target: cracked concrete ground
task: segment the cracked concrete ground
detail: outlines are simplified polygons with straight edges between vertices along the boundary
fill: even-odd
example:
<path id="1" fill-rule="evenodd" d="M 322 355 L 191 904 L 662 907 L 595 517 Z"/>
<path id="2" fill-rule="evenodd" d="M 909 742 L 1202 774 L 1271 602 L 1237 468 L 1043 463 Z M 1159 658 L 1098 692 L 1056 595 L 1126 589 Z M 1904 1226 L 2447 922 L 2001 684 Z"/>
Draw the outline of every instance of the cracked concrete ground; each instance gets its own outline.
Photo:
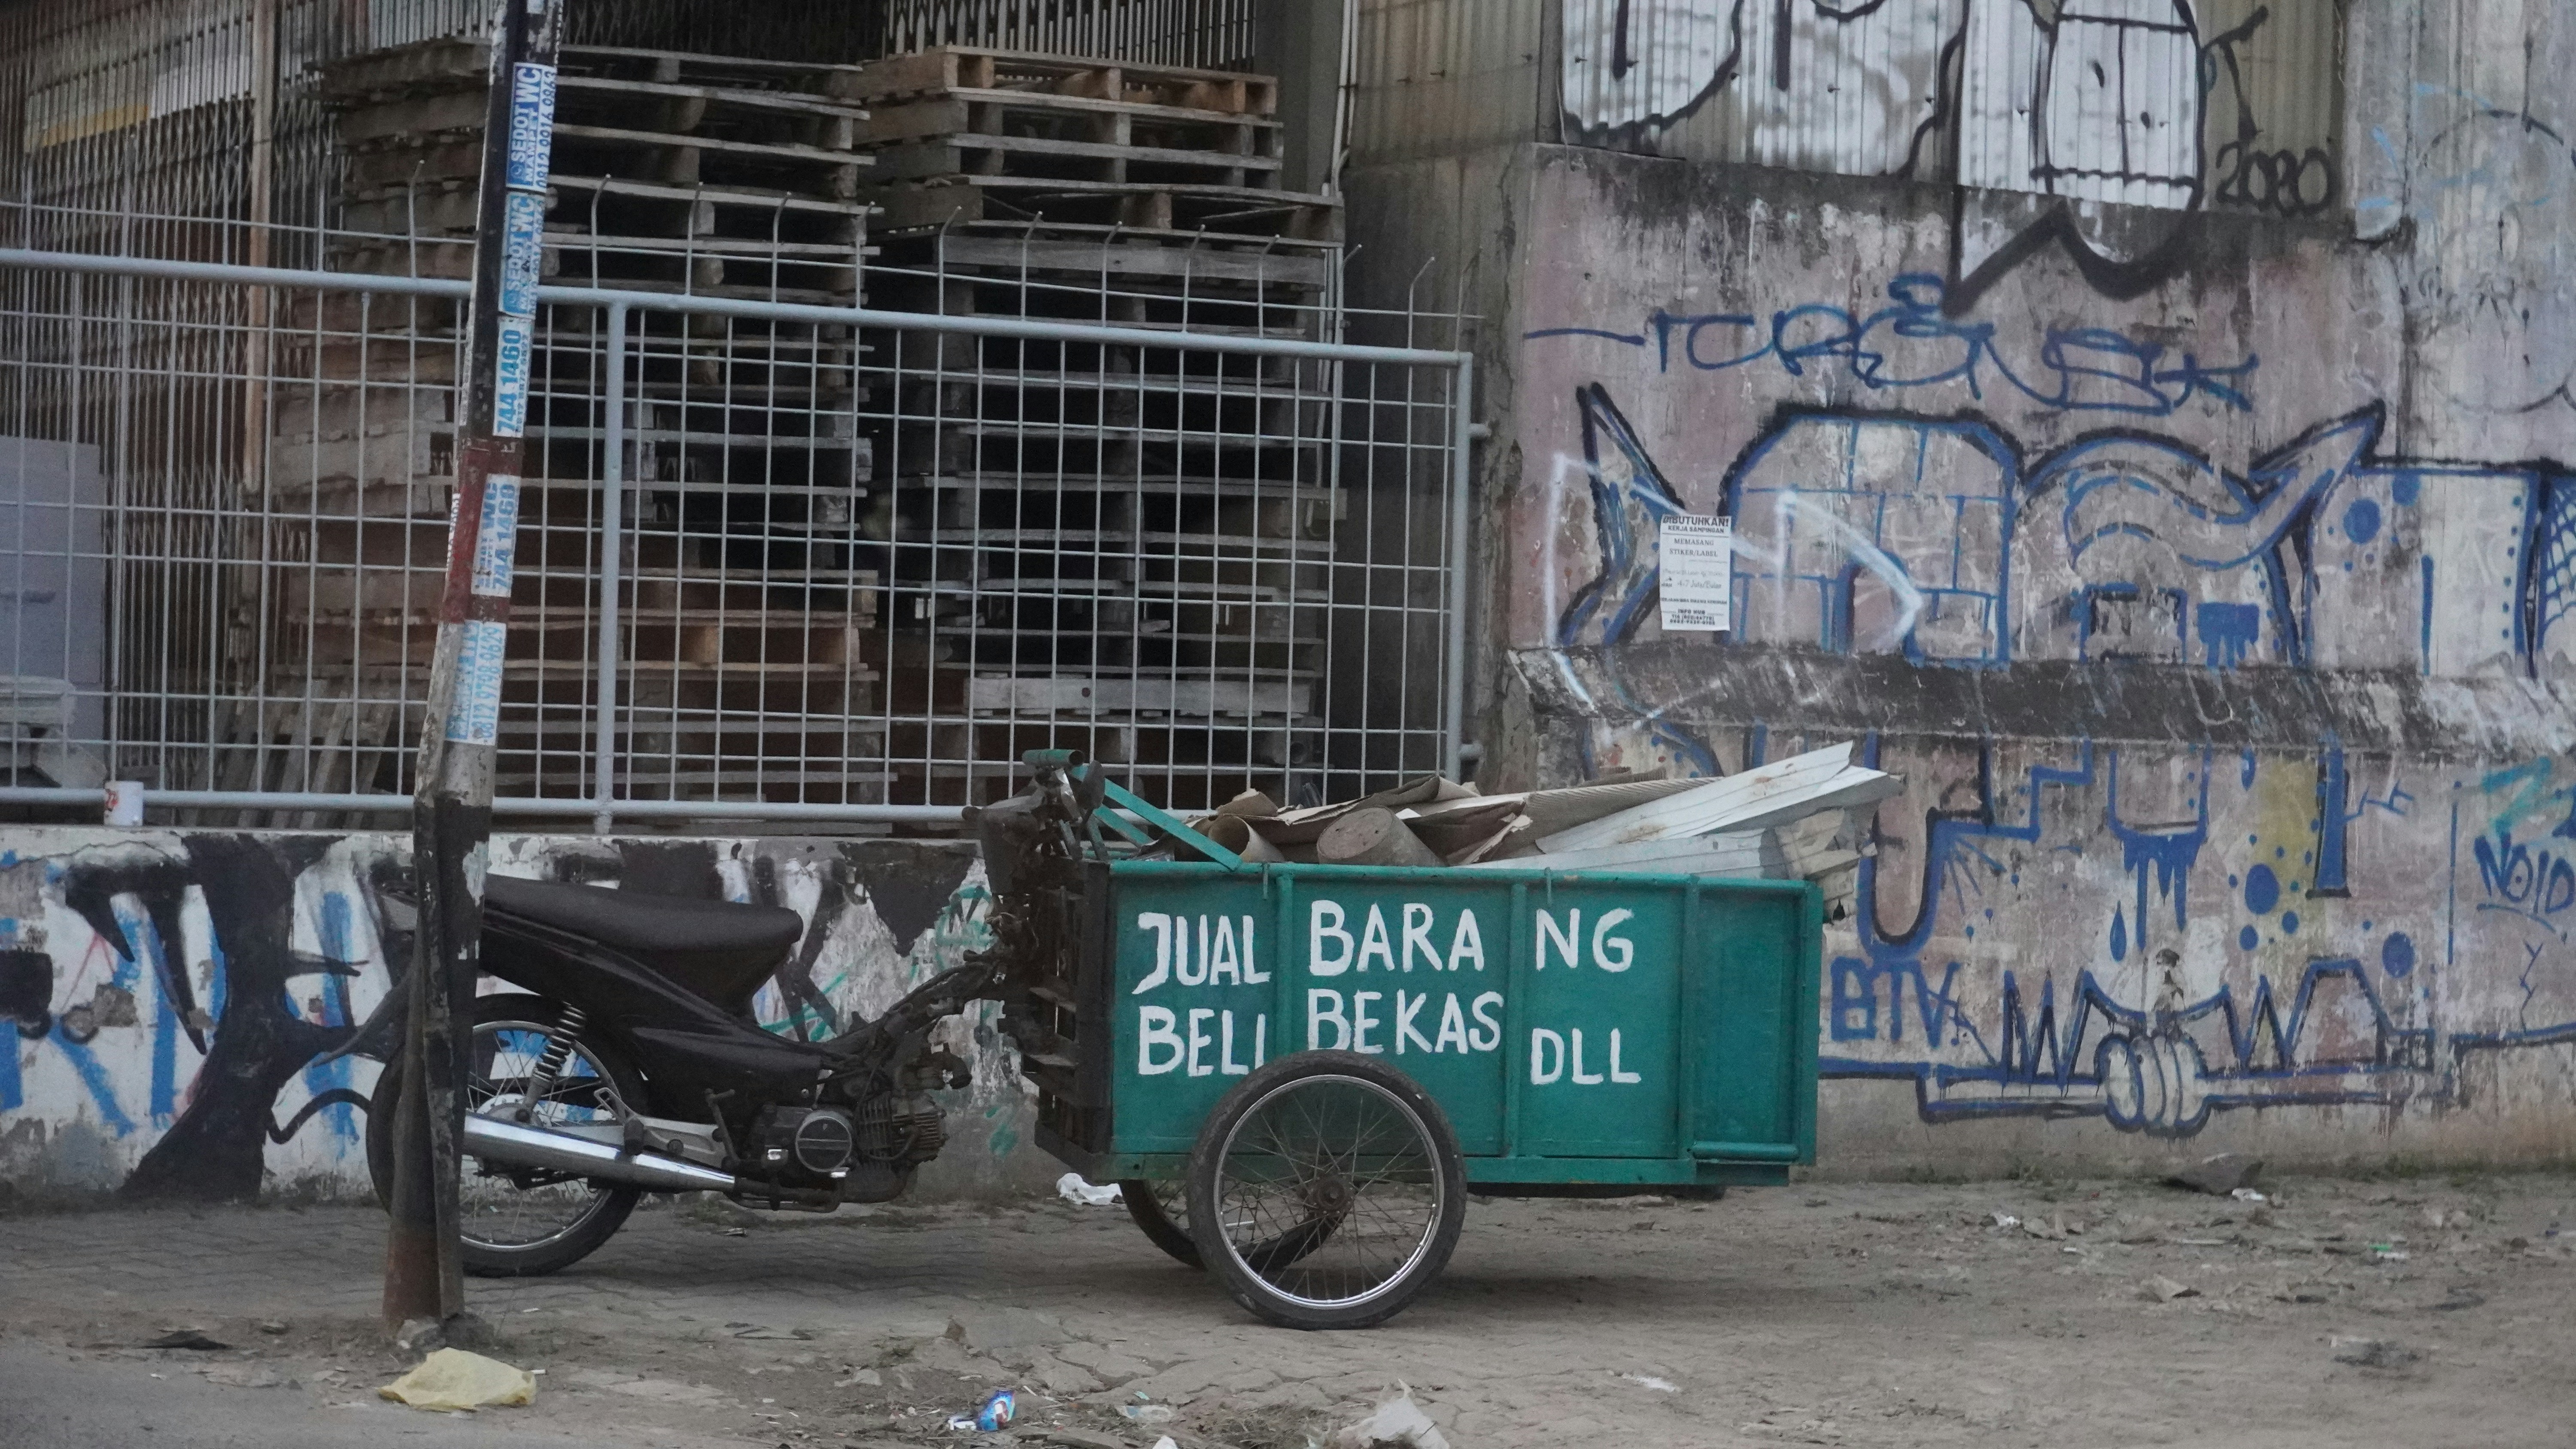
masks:
<path id="1" fill-rule="evenodd" d="M 1386 1328 L 1307 1335 L 1264 1327 L 1146 1243 L 1116 1206 L 897 1207 L 760 1218 L 720 1206 L 646 1209 L 598 1255 L 552 1279 L 471 1282 L 474 1307 L 498 1328 L 497 1356 L 544 1372 L 536 1406 L 444 1422 L 376 1401 L 373 1390 L 406 1366 L 374 1324 L 383 1219 L 366 1207 L 254 1208 L 23 1214 L 0 1221 L 0 1442 L 38 1446 L 97 1443 L 815 1445 L 974 1443 L 944 1422 L 996 1385 L 1024 1391 L 1018 1442 L 1126 1443 L 1297 1449 L 1405 1383 L 1455 1445 L 2114 1445 L 2194 1440 L 2240 1446 L 2565 1444 L 2576 1408 L 2576 1176 L 2530 1175 L 2278 1183 L 2278 1202 L 2252 1204 L 2143 1183 L 1819 1184 L 1739 1193 L 1717 1204 L 1476 1202 L 1447 1278 Z M 117 1347 L 190 1326 L 235 1347 L 202 1354 Z"/>

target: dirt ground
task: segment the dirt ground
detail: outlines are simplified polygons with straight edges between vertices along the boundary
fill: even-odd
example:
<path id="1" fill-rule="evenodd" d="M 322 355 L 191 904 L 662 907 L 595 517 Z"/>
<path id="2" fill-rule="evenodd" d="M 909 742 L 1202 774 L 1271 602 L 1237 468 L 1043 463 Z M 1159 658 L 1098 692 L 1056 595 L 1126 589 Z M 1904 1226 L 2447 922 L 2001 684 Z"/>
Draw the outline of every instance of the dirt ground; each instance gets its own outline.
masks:
<path id="1" fill-rule="evenodd" d="M 2265 1182 L 2275 1200 L 2257 1205 L 2149 1183 L 1818 1184 L 1739 1192 L 1716 1204 L 1477 1201 L 1444 1282 L 1391 1325 L 1361 1333 L 1303 1334 L 1263 1327 L 1146 1243 L 1116 1206 L 881 1208 L 818 1218 L 748 1216 L 726 1207 L 647 1210 L 593 1259 L 553 1279 L 472 1283 L 475 1306 L 498 1330 L 493 1355 L 545 1372 L 535 1407 L 480 1414 L 475 1443 L 605 1438 L 635 1444 L 890 1445 L 1017 1443 L 1302 1449 L 1405 1385 L 1458 1449 L 1551 1445 L 1935 1445 L 2534 1446 L 2576 1441 L 2576 1176 L 2536 1175 Z M 364 1207 L 20 1214 L 0 1223 L 0 1347 L 89 1371 L 206 1381 L 209 1406 L 278 1415 L 343 1408 L 352 1431 L 418 1422 L 372 1394 L 406 1365 L 373 1324 L 383 1220 Z M 1022 1419 L 1010 1437 L 951 1432 L 945 1419 L 1005 1384 L 1022 1390 Z M 196 1353 L 123 1349 L 173 1327 L 199 1327 L 231 1349 Z"/>

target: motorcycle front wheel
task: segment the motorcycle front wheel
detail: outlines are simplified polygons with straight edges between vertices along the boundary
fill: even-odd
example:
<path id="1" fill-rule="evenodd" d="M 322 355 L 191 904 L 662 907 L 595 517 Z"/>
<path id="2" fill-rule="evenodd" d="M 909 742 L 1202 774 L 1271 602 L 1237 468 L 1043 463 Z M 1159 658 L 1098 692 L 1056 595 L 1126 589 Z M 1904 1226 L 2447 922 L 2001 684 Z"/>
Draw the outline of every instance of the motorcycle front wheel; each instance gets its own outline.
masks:
<path id="1" fill-rule="evenodd" d="M 593 1252 L 619 1229 L 643 1194 L 640 1188 L 496 1164 L 468 1155 L 463 1162 L 460 1232 L 464 1271 L 479 1277 L 534 1276 L 556 1272 Z M 524 1101 L 531 1077 L 558 1019 L 556 1004 L 534 995 L 504 994 L 476 998 L 466 1108 L 472 1115 L 511 1112 Z M 632 1067 L 592 1030 L 577 1032 L 563 1065 L 530 1114 L 527 1125 L 542 1127 L 595 1126 L 620 1122 L 619 1103 L 641 1102 L 645 1085 Z M 394 1124 L 402 1074 L 399 1062 L 387 1063 L 369 1104 L 366 1138 L 368 1165 L 379 1200 L 390 1207 Z"/>

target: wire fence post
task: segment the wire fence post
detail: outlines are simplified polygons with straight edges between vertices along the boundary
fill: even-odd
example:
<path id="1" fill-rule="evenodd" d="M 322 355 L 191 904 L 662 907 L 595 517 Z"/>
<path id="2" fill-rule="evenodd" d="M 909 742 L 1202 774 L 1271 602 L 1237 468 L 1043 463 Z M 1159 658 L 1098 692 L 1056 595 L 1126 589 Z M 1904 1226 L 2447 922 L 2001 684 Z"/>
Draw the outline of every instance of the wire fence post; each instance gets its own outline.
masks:
<path id="1" fill-rule="evenodd" d="M 420 1317 L 450 1325 L 464 1313 L 460 1228 L 461 1154 L 481 925 L 524 440 L 535 383 L 535 341 L 561 2 L 502 0 L 493 26 L 465 367 L 460 374 L 459 440 L 446 569 L 414 806 L 414 876 L 420 907 L 409 991 L 411 1011 L 396 1142 L 383 1312 L 389 1328 Z"/>
<path id="2" fill-rule="evenodd" d="M 623 585 L 626 358 L 629 317 L 628 305 L 621 301 L 607 306 L 601 504 L 594 783 L 597 803 L 593 824 L 595 834 L 607 835 L 614 825 L 616 716 L 618 705 L 618 672 L 621 655 L 621 590 Z"/>
<path id="3" fill-rule="evenodd" d="M 1476 432 L 1473 413 L 1473 356 L 1462 351 L 1452 370 L 1447 525 L 1445 651 L 1442 706 L 1443 772 L 1448 779 L 1459 780 L 1466 755 L 1464 733 L 1468 638 L 1467 611 L 1470 597 L 1469 572 L 1472 557 L 1469 536 L 1473 515 L 1469 492 L 1472 475 L 1472 443 Z"/>

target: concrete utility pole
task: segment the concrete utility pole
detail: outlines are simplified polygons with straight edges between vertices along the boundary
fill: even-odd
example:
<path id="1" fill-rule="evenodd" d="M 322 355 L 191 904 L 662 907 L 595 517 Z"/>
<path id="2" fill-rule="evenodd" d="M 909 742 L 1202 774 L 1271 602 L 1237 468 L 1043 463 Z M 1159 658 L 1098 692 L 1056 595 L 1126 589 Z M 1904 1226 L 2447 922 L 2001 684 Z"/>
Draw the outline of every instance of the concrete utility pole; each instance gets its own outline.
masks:
<path id="1" fill-rule="evenodd" d="M 567 0 L 501 0 L 493 28 L 472 290 L 466 328 L 459 439 L 445 584 L 417 781 L 413 851 L 420 907 L 410 985 L 409 1035 L 397 1068 L 402 1073 L 382 1314 L 389 1328 L 420 1317 L 448 1324 L 464 1309 L 459 1229 L 462 1131 L 493 795 L 494 758 L 517 526 L 522 450 L 534 368 L 534 338 L 562 15 Z"/>

